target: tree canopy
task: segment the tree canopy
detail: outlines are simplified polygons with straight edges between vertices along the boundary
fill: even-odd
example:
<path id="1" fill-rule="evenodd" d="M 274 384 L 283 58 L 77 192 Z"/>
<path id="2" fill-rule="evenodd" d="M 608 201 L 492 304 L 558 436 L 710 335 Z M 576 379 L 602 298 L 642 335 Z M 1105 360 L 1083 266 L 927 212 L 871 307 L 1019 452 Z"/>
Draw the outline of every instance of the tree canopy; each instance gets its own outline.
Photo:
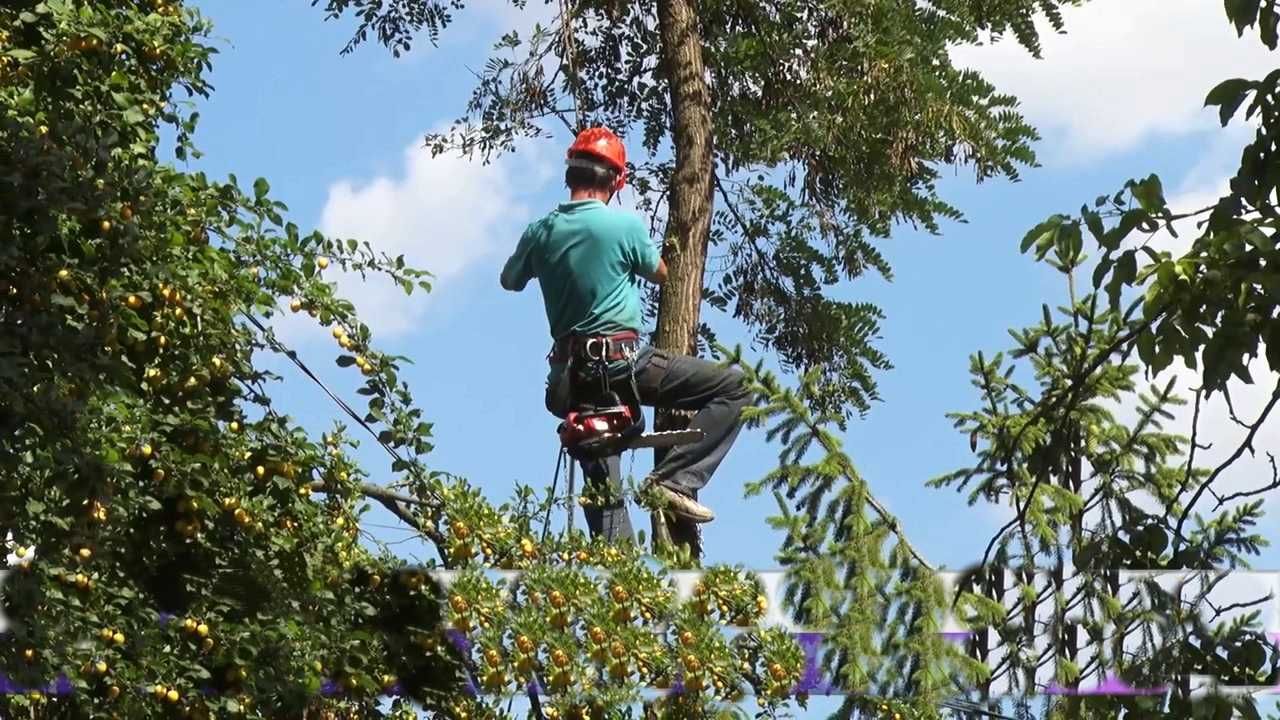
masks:
<path id="1" fill-rule="evenodd" d="M 1 589 L 10 631 L 0 637 L 0 673 L 28 692 L 0 696 L 6 715 L 42 717 L 407 717 L 416 705 L 447 718 L 506 717 L 508 697 L 540 683 L 536 717 L 635 717 L 640 686 L 682 689 L 645 709 L 658 717 L 706 717 L 754 693 L 766 717 L 801 703 L 802 650 L 783 631 L 753 627 L 767 607 L 743 568 L 709 567 L 688 599 L 635 547 L 606 547 L 578 535 L 551 535 L 543 521 L 554 500 L 523 486 L 499 506 L 461 478 L 427 467 L 431 429 L 399 373 L 403 358 L 383 353 L 325 272 L 329 267 L 390 275 L 409 292 L 430 289 L 430 276 L 359 241 L 300 231 L 264 180 L 222 182 L 160 162 L 162 128 L 176 157 L 196 157 L 197 102 L 209 99 L 210 23 L 181 2 L 27 1 L 0 8 L 0 448 L 0 538 L 20 561 Z M 1194 404 L 1243 380 L 1255 355 L 1280 372 L 1276 273 L 1276 72 L 1205 89 L 1225 125 L 1242 113 L 1257 126 L 1226 195 L 1208 208 L 1171 208 L 1155 175 L 1031 228 L 1021 247 L 1063 272 L 1068 303 L 1015 335 L 1012 351 L 971 361 L 980 409 L 953 416 L 975 447 L 975 464 L 934 480 L 1016 510 L 954 598 L 872 491 L 838 437 L 848 411 L 874 399 L 876 310 L 827 299 L 827 287 L 884 265 L 871 242 L 905 220 L 927 227 L 955 214 L 934 187 L 940 164 L 966 162 L 982 177 L 1015 176 L 1035 137 L 1005 96 L 945 61 L 946 44 L 1008 31 L 1034 53 L 1037 12 L 1057 22 L 1060 3 L 707 2 L 698 19 L 713 106 L 717 214 L 707 240 L 728 248 L 729 266 L 713 269 L 705 300 L 733 311 L 797 373 L 791 385 L 734 350 L 759 401 L 746 418 L 779 445 L 779 465 L 747 491 L 773 494 L 786 539 L 777 557 L 790 574 L 784 611 L 799 622 L 830 628 L 824 665 L 850 695 L 837 717 L 977 717 L 1003 705 L 989 691 L 1003 677 L 1018 690 L 1042 691 L 1041 669 L 1068 688 L 1112 669 L 1133 685 L 1173 683 L 1162 696 L 1052 699 L 1044 717 L 1162 717 L 1202 711 L 1258 716 L 1251 697 L 1192 700 L 1185 674 L 1208 674 L 1233 684 L 1275 684 L 1277 655 L 1252 616 L 1214 626 L 1224 610 L 1207 600 L 1215 575 L 1201 571 L 1184 597 L 1146 582 L 1125 589 L 1120 570 L 1206 571 L 1244 566 L 1263 544 L 1261 496 L 1280 486 L 1275 475 L 1240 493 L 1222 490 L 1223 478 L 1256 440 L 1280 396 L 1280 384 L 1224 464 L 1198 467 L 1195 417 L 1188 438 L 1164 426 L 1180 398 L 1165 372 L 1180 358 L 1197 372 Z M 644 206 L 656 213 L 674 167 L 653 4 L 574 2 L 572 63 L 554 32 L 519 41 L 527 58 L 489 65 L 469 111 L 436 145 L 488 155 L 577 112 L 632 131 L 648 151 L 637 165 Z M 302 361 L 275 337 L 269 322 L 287 307 L 332 330 L 338 365 L 360 374 L 366 409 L 347 418 L 389 451 L 394 484 L 375 487 L 350 455 L 357 436 L 341 423 L 317 439 L 278 410 L 259 352 Z M 359 42 L 369 32 L 399 51 L 417 31 L 443 29 L 462 2 L 331 0 L 329 13 L 360 12 Z M 435 547 L 439 561 L 412 568 L 387 548 L 359 541 L 362 515 L 376 502 Z M 1228 2 L 1227 20 L 1276 49 L 1277 12 L 1259 0 Z M 962 650 L 942 642 L 938 622 L 951 603 L 978 633 Z M 1178 256 L 1149 242 L 1157 232 L 1197 219 L 1190 250 Z M 431 579 L 438 570 L 456 571 L 447 590 Z M 1125 636 L 1137 638 L 1146 653 L 1126 656 Z M 823 343 L 843 354 L 814 360 Z M 49 693 L 59 675 L 72 693 Z M 520 572 L 510 583 L 485 571 Z"/>
<path id="2" fill-rule="evenodd" d="M 938 194 L 939 171 L 950 164 L 970 167 L 978 179 L 1018 177 L 1018 167 L 1034 164 L 1034 131 L 1017 112 L 1016 102 L 975 73 L 952 64 L 949 47 L 1010 33 L 1031 52 L 1038 52 L 1037 17 L 1061 28 L 1060 8 L 1076 1 L 841 2 L 704 0 L 696 4 L 696 34 L 706 71 L 711 125 L 703 131 L 713 151 L 714 216 L 702 236 L 681 240 L 711 246 L 716 262 L 696 269 L 704 301 L 743 322 L 760 348 L 772 352 L 787 370 L 820 369 L 825 391 L 813 399 L 829 410 L 866 412 L 878 396 L 875 375 L 891 363 L 875 346 L 882 314 L 873 304 L 831 298 L 832 286 L 872 272 L 891 279 L 893 272 L 875 245 L 903 223 L 938 231 L 938 221 L 962 216 Z M 456 151 L 486 159 L 513 149 L 517 138 L 542 136 L 581 124 L 603 123 L 626 136 L 636 153 L 633 176 L 638 203 L 668 242 L 684 227 L 661 217 L 675 176 L 673 86 L 677 70 L 663 60 L 662 1 L 577 0 L 563 5 L 569 31 L 538 26 L 525 38 L 515 31 L 505 35 L 479 77 L 472 100 L 451 131 L 426 138 L 435 152 Z M 398 53 L 409 49 L 420 32 L 434 40 L 466 3 L 419 1 L 328 0 L 324 10 L 333 19 L 353 14 L 359 21 L 348 52 L 372 36 Z M 715 324 L 702 323 L 701 337 L 711 341 Z"/>

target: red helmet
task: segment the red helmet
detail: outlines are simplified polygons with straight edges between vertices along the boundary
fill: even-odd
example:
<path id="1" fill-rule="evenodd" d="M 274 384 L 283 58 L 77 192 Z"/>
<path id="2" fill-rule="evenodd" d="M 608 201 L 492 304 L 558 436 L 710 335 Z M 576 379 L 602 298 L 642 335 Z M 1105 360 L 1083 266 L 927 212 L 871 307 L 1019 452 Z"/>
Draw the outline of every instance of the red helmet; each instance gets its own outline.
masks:
<path id="1" fill-rule="evenodd" d="M 569 160 L 579 154 L 585 154 L 603 163 L 619 174 L 613 192 L 619 191 L 624 185 L 626 177 L 626 150 L 621 140 L 609 129 L 602 127 L 587 128 L 579 133 L 567 153 Z"/>

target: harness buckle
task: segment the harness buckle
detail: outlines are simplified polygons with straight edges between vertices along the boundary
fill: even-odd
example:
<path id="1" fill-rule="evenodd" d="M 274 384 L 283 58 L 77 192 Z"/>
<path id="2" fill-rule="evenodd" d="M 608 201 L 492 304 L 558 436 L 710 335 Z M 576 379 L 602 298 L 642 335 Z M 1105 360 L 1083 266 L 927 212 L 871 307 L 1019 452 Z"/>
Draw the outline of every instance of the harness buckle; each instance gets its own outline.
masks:
<path id="1" fill-rule="evenodd" d="M 588 360 L 598 361 L 602 362 L 606 360 L 608 356 L 609 341 L 608 338 L 593 338 L 588 339 L 583 346 Z M 593 353 L 592 348 L 592 343 L 598 343 L 600 348 L 600 352 L 598 356 Z"/>

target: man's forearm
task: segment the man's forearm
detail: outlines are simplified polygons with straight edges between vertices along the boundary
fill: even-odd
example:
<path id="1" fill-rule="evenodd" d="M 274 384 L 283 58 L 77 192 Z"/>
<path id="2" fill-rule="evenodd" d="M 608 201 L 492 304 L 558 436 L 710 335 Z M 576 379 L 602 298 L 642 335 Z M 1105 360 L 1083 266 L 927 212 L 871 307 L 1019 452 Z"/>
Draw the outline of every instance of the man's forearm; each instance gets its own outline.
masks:
<path id="1" fill-rule="evenodd" d="M 667 278 L 667 268 L 664 260 L 659 259 L 658 265 L 654 272 L 643 276 L 648 281 L 657 285 L 661 285 L 664 284 Z"/>

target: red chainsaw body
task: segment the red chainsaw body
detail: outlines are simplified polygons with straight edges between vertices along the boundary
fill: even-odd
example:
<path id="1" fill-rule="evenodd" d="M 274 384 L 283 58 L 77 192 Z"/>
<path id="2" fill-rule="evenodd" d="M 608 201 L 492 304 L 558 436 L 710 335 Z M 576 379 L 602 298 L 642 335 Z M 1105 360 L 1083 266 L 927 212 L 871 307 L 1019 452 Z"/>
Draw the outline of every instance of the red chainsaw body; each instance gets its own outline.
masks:
<path id="1" fill-rule="evenodd" d="M 643 417 L 638 417 L 634 410 L 624 404 L 581 412 L 570 412 L 560 425 L 558 432 L 562 446 L 575 455 L 579 454 L 598 457 L 615 454 L 620 444 L 643 431 Z"/>

